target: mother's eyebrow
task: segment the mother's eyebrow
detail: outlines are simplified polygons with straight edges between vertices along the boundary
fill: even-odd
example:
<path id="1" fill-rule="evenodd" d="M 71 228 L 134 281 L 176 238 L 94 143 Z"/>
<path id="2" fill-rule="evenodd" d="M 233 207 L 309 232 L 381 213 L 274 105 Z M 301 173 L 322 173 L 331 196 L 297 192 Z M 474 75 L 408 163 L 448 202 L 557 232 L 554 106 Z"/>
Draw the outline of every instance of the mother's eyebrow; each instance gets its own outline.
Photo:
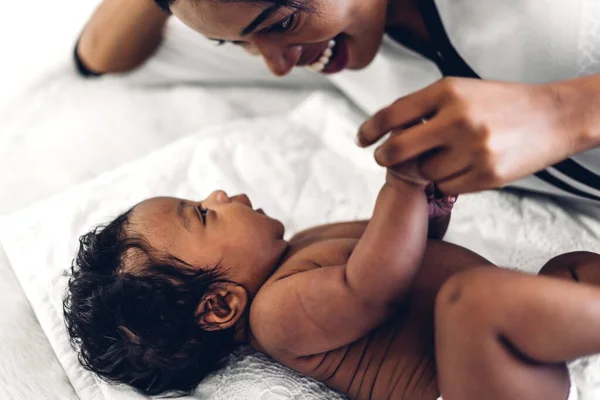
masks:
<path id="1" fill-rule="evenodd" d="M 191 233 L 191 227 L 190 229 L 191 224 L 189 219 L 184 213 L 184 209 L 186 205 L 184 200 L 180 200 L 177 205 L 177 214 L 186 230 L 190 231 Z"/>
<path id="2" fill-rule="evenodd" d="M 278 11 L 282 6 L 276 4 L 264 10 L 246 27 L 240 32 L 239 36 L 246 36 L 255 31 L 263 22 L 269 18 Z"/>

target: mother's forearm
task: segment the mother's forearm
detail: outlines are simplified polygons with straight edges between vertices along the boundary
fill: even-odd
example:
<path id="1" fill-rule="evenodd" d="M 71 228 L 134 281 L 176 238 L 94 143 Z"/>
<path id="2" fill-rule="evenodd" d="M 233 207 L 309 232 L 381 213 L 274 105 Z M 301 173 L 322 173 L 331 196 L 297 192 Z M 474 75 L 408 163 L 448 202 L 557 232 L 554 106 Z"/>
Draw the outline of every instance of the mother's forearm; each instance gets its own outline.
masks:
<path id="1" fill-rule="evenodd" d="M 556 115 L 564 126 L 567 136 L 565 144 L 573 154 L 600 147 L 600 73 L 588 76 L 564 81 L 555 82 L 545 86 L 550 90 L 556 111 Z"/>
<path id="2" fill-rule="evenodd" d="M 169 15 L 158 7 L 153 0 L 105 0 L 97 9 L 84 29 L 79 40 L 77 51 L 79 57 L 88 69 L 97 73 L 110 73 L 125 72 L 133 69 L 140 65 L 154 52 L 161 40 L 164 26 Z"/>

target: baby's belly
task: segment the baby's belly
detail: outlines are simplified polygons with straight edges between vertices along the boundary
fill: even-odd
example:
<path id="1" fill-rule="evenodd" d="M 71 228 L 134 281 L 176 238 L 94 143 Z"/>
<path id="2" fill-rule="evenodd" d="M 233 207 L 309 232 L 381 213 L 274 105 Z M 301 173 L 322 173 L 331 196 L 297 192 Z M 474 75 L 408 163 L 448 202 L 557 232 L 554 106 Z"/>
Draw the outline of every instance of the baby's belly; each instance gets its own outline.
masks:
<path id="1" fill-rule="evenodd" d="M 375 329 L 366 337 L 350 345 L 303 360 L 292 367 L 325 383 L 329 386 L 348 395 L 351 399 L 366 400 L 435 400 L 439 395 L 435 365 L 433 315 L 435 296 L 446 279 L 459 271 L 492 264 L 481 257 L 463 248 L 442 242 L 429 241 L 422 267 L 414 283 L 413 289 L 407 301 L 386 324 Z"/>

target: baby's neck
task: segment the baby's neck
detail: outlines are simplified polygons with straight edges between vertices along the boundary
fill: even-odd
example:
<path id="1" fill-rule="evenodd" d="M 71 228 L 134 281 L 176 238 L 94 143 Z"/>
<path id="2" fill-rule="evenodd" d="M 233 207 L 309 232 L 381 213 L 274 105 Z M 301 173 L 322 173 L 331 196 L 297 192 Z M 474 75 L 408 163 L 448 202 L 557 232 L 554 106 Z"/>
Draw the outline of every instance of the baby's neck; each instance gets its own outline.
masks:
<path id="1" fill-rule="evenodd" d="M 247 310 L 243 316 L 239 319 L 234 328 L 235 332 L 234 341 L 239 344 L 248 344 L 252 336 L 249 324 L 249 315 Z M 249 311 L 251 303 L 250 302 L 247 308 Z"/>

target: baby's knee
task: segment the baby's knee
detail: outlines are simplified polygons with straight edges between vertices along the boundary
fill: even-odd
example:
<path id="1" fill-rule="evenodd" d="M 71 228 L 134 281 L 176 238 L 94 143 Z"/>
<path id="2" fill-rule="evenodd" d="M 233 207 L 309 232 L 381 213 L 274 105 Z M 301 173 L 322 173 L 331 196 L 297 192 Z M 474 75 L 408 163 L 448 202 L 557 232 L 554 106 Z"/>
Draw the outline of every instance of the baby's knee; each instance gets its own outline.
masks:
<path id="1" fill-rule="evenodd" d="M 436 298 L 435 315 L 438 322 L 445 319 L 451 319 L 467 325 L 483 323 L 490 316 L 490 308 L 493 304 L 493 285 L 495 269 L 489 268 L 478 268 L 461 272 L 449 278 L 442 286 Z"/>
<path id="2" fill-rule="evenodd" d="M 591 282 L 600 283 L 600 255 L 591 252 L 581 251 L 563 254 L 553 258 L 544 265 L 540 271 L 540 275 L 552 276 L 570 280 L 580 281 L 582 277 L 580 275 L 583 273 L 591 278 Z"/>

